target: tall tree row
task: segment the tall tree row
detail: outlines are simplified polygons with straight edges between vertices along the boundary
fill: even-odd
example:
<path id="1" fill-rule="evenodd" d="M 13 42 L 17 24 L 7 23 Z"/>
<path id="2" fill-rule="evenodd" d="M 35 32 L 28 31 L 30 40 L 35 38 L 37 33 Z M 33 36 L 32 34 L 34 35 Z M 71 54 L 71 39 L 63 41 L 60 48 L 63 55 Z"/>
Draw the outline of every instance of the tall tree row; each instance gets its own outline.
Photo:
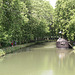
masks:
<path id="1" fill-rule="evenodd" d="M 75 0 L 57 0 L 56 5 L 56 7 L 53 11 L 53 9 L 49 2 L 45 0 L 0 0 L 0 45 L 9 45 L 12 41 L 15 42 L 15 41 L 19 44 L 25 43 L 28 42 L 37 40 L 42 39 L 45 37 L 52 36 L 56 36 L 56 35 L 58 36 L 60 31 L 64 32 L 62 34 L 67 40 L 71 40 L 75 41 Z"/>
<path id="2" fill-rule="evenodd" d="M 59 30 L 60 31 L 64 32 L 62 33 L 64 37 L 65 38 L 69 40 L 71 40 L 75 41 L 75 0 L 57 0 L 55 11 L 55 21 L 56 33 L 59 34 Z"/>
<path id="3" fill-rule="evenodd" d="M 46 36 L 47 33 L 49 33 L 49 26 L 52 21 L 53 8 L 52 7 L 49 3 L 49 2 L 42 0 L 36 0 L 38 1 L 34 0 L 0 0 L 0 44 L 4 45 L 5 42 L 5 46 L 6 45 L 12 42 L 13 40 L 13 42 L 15 41 L 19 44 L 32 41 L 32 40 L 36 40 L 41 39 L 45 36 Z"/>
<path id="4" fill-rule="evenodd" d="M 49 4 L 50 3 L 42 0 L 36 0 L 38 1 L 34 0 L 35 1 L 31 0 L 31 2 L 29 6 L 28 5 L 29 13 L 28 11 L 29 14 L 28 15 L 29 21 L 28 25 L 30 26 L 30 30 L 31 34 L 29 35 L 33 34 L 34 36 L 34 38 L 39 39 L 37 38 L 41 38 L 45 36 L 45 34 L 49 32 L 49 26 L 48 26 L 52 20 L 52 13 L 53 15 L 52 10 L 53 12 L 52 6 Z M 29 3 L 28 2 L 28 4 L 29 4 Z M 32 31 L 32 32 L 31 33 L 31 31 Z"/>

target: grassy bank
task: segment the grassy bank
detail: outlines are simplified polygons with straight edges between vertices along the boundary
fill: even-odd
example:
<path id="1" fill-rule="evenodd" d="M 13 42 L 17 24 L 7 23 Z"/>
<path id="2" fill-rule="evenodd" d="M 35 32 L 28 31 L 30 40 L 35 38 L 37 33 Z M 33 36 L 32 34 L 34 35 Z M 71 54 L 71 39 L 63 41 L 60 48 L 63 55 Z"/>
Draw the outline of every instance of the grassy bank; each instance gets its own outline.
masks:
<path id="1" fill-rule="evenodd" d="M 5 55 L 5 53 L 1 48 L 0 51 L 0 57 Z"/>
<path id="2" fill-rule="evenodd" d="M 11 47 L 5 47 L 0 49 L 0 57 L 5 55 L 6 54 L 12 53 L 19 50 L 19 49 L 23 48 L 37 44 L 42 44 L 40 43 L 49 42 L 47 41 L 38 41 L 36 42 L 30 43 L 19 45 L 18 45 Z"/>
<path id="3" fill-rule="evenodd" d="M 34 43 L 28 43 L 26 44 L 18 45 L 11 47 L 5 47 L 1 49 L 0 50 L 0 57 L 5 55 L 6 54 L 12 53 L 22 48 L 30 46 L 36 44 Z"/>
<path id="4" fill-rule="evenodd" d="M 21 44 L 23 45 L 18 45 L 11 47 L 5 47 L 0 49 L 0 57 L 5 55 L 11 53 L 15 52 L 23 48 L 31 46 L 36 44 L 40 44 L 46 42 L 53 42 L 50 40 L 47 40 L 43 41 L 39 41 L 31 43 Z M 73 46 L 74 51 L 75 50 L 75 46 Z"/>

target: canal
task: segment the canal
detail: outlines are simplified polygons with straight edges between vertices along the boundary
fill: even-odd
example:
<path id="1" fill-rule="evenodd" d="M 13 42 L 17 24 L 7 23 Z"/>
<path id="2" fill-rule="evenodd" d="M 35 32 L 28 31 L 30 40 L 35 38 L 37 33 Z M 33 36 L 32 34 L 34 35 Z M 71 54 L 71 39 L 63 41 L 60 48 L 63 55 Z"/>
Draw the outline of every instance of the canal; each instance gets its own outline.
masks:
<path id="1" fill-rule="evenodd" d="M 33 46 L 25 48 L 24 48 L 20 51 L 10 54 L 9 54 L 4 57 L 0 58 L 0 75 L 75 75 L 75 54 L 70 52 L 73 50 L 71 50 L 67 49 L 69 50 L 61 49 L 57 49 L 55 43 L 53 42 L 48 42 L 46 43 L 45 43 L 38 45 Z"/>

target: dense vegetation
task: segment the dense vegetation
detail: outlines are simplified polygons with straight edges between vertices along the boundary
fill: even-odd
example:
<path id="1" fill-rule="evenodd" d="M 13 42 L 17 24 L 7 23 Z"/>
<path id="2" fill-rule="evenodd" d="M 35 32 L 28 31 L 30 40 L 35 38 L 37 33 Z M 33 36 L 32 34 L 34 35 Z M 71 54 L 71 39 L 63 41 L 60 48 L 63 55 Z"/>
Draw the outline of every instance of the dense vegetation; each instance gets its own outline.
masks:
<path id="1" fill-rule="evenodd" d="M 5 46 L 6 45 L 10 44 L 13 40 L 13 42 L 15 41 L 19 44 L 26 43 L 24 42 L 29 42 L 34 40 L 43 39 L 44 36 L 48 35 L 50 31 L 49 30 L 49 26 L 52 21 L 53 15 L 53 9 L 51 5 L 50 5 L 48 1 L 40 0 L 0 0 L 0 44 L 3 45 L 4 45 L 5 42 Z"/>
<path id="2" fill-rule="evenodd" d="M 57 0 L 56 4 L 55 15 L 55 28 L 58 35 L 59 30 L 60 31 L 64 32 L 63 33 L 63 36 L 67 39 L 71 41 L 71 40 L 75 41 L 75 0 Z"/>
<path id="3" fill-rule="evenodd" d="M 69 40 L 71 40 L 75 41 L 75 0 L 57 0 L 56 7 L 57 8 L 53 9 L 49 2 L 45 0 L 0 0 L 0 45 L 5 46 L 9 46 L 13 40 L 14 43 L 15 41 L 19 44 L 20 44 L 33 41 L 41 39 L 44 39 L 44 37 L 49 37 L 59 35 L 59 31 L 63 31 L 63 36 Z"/>

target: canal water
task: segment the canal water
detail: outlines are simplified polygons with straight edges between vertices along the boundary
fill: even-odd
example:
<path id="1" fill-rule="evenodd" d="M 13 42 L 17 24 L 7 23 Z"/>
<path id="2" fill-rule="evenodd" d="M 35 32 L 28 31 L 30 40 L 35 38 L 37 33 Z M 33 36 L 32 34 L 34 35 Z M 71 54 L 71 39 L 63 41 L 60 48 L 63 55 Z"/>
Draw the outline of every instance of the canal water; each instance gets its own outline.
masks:
<path id="1" fill-rule="evenodd" d="M 39 45 L 31 46 L 32 47 L 23 48 L 22 51 L 17 52 L 15 53 L 9 54 L 4 57 L 0 58 L 0 75 L 75 75 L 75 54 L 71 52 L 73 51 L 68 49 L 67 50 L 63 49 L 57 49 L 54 42 L 47 42 L 49 43 L 44 43 Z"/>

